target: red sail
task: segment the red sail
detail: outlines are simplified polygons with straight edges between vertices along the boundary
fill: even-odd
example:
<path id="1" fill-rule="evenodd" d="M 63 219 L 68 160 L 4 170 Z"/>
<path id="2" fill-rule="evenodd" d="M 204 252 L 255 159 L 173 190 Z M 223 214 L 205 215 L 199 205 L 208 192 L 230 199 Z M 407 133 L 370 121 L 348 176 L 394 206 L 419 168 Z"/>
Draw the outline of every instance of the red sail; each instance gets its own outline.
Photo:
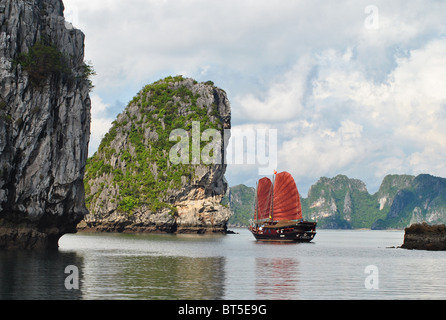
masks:
<path id="1" fill-rule="evenodd" d="M 272 191 L 272 183 L 270 179 L 265 177 L 259 181 L 257 188 L 257 217 L 256 215 L 257 220 L 269 219 L 271 213 Z"/>
<path id="2" fill-rule="evenodd" d="M 302 212 L 300 198 L 299 193 L 297 187 L 293 178 L 288 172 L 283 172 L 276 175 L 274 186 L 273 213 L 273 221 L 288 220 L 297 220 L 302 219 Z"/>

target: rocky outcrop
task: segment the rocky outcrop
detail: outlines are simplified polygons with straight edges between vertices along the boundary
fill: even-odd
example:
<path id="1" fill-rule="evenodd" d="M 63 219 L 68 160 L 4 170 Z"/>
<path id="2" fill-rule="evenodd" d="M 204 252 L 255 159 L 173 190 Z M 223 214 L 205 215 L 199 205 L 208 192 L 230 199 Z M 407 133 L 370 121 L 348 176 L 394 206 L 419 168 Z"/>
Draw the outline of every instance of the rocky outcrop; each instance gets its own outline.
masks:
<path id="1" fill-rule="evenodd" d="M 231 113 L 229 101 L 224 91 L 214 86 L 212 82 L 199 83 L 192 79 L 178 77 L 169 77 L 144 87 L 119 116 L 100 144 L 97 152 L 88 162 L 85 184 L 87 203 L 90 212 L 78 226 L 79 230 L 88 230 L 118 232 L 169 232 L 186 233 L 225 232 L 227 222 L 231 214 L 230 209 L 220 204 L 227 189 L 227 184 L 224 176 L 226 167 L 224 163 L 225 151 L 225 140 L 229 139 L 228 132 L 230 128 Z M 174 158 L 186 152 L 181 162 L 177 162 Z M 207 155 L 215 158 L 210 162 L 204 161 Z M 182 150 L 176 149 L 177 145 L 182 145 Z M 206 132 L 214 137 L 206 136 Z"/>
<path id="2" fill-rule="evenodd" d="M 442 251 L 446 250 L 446 225 L 428 225 L 426 222 L 421 224 L 414 224 L 407 228 L 405 230 L 404 242 L 401 248 L 408 249 L 425 250 L 438 251 Z"/>
<path id="3" fill-rule="evenodd" d="M 84 34 L 65 22 L 63 14 L 64 7 L 61 0 L 0 0 L 0 248 L 36 248 L 57 247 L 58 238 L 66 233 L 75 232 L 77 224 L 87 212 L 85 205 L 83 179 L 88 147 L 90 128 L 90 113 L 89 82 L 85 75 L 84 52 Z"/>

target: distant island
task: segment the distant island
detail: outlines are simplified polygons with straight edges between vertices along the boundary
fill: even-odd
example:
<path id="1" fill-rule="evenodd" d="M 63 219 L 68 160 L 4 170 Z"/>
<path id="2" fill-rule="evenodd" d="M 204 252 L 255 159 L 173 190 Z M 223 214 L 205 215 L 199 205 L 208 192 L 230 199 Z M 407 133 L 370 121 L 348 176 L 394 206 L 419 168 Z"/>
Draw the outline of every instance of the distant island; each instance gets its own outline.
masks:
<path id="1" fill-rule="evenodd" d="M 326 229 L 355 229 L 364 228 L 377 230 L 390 229 L 403 229 L 414 223 L 442 224 L 446 223 L 446 179 L 426 174 L 416 176 L 406 175 L 389 175 L 385 177 L 377 193 L 373 194 L 369 193 L 364 182 L 341 175 L 331 178 L 323 177 L 310 188 L 307 198 L 302 198 L 302 203 L 304 219 L 318 222 L 318 227 Z M 228 222 L 230 226 L 244 226 L 248 225 L 253 213 L 255 194 L 255 188 L 239 185 L 230 188 L 222 203 L 228 205 L 234 213 Z"/>

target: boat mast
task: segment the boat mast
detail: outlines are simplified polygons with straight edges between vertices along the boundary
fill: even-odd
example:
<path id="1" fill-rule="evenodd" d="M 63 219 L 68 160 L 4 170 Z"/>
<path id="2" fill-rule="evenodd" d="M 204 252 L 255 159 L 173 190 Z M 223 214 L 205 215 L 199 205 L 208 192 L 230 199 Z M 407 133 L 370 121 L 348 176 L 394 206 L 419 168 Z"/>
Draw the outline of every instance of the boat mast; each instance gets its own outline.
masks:
<path id="1" fill-rule="evenodd" d="M 271 197 L 271 208 L 270 219 L 271 223 L 273 221 L 274 209 L 274 189 L 275 181 L 275 177 L 278 171 L 274 170 L 273 181 L 271 188 L 272 188 Z"/>
<path id="2" fill-rule="evenodd" d="M 256 182 L 255 200 L 254 208 L 255 212 L 254 218 L 255 218 L 254 222 L 255 224 L 257 220 L 258 222 L 258 198 L 257 194 L 258 190 L 258 182 Z"/>

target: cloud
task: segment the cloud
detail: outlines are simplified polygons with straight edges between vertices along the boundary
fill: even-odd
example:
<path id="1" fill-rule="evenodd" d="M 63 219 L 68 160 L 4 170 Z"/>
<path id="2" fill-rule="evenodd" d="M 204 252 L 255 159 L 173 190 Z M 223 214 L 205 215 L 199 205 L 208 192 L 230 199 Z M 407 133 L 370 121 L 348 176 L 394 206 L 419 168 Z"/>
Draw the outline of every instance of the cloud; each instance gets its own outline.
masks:
<path id="1" fill-rule="evenodd" d="M 290 140 L 284 142 L 279 152 L 279 158 L 283 167 L 293 172 L 297 177 L 320 176 L 328 174 L 336 174 L 340 168 L 351 166 L 356 162 L 365 159 L 367 152 L 363 144 L 362 135 L 362 126 L 350 120 L 344 120 L 336 132 L 330 129 L 306 127 L 308 128 L 303 128 L 300 135 Z"/>
<path id="2" fill-rule="evenodd" d="M 235 103 L 239 108 L 234 111 L 234 117 L 242 119 L 248 119 L 253 122 L 285 122 L 290 120 L 299 116 L 303 109 L 303 100 L 306 88 L 306 84 L 307 78 L 313 64 L 310 57 L 305 57 L 300 59 L 296 65 L 289 71 L 277 78 L 275 82 L 271 83 L 267 92 L 259 97 L 251 93 L 244 95 L 235 97 Z"/>
<path id="3" fill-rule="evenodd" d="M 172 0 L 160 1 L 132 0 L 125 2 L 114 0 L 70 0 L 65 3 L 67 14 L 76 13 L 75 24 L 86 33 L 86 53 L 96 66 L 100 86 L 116 86 L 129 81 L 135 83 L 149 79 L 159 73 L 185 71 L 194 75 L 206 65 L 221 65 L 238 73 L 251 73 L 255 71 L 263 73 L 266 69 L 287 64 L 296 57 L 311 50 L 341 43 L 362 30 L 364 5 L 350 3 L 350 7 L 317 0 L 310 4 L 292 0 L 272 1 L 238 1 Z"/>
<path id="4" fill-rule="evenodd" d="M 91 113 L 91 136 L 89 146 L 89 156 L 92 156 L 99 146 L 100 143 L 105 134 L 108 132 L 114 119 L 105 116 L 107 110 L 110 106 L 104 103 L 100 97 L 96 95 L 92 94 L 91 97 L 91 102 L 92 106 Z"/>
<path id="5" fill-rule="evenodd" d="M 425 172 L 446 176 L 446 164 L 443 160 L 446 156 L 446 83 L 444 76 L 446 69 L 446 38 L 429 42 L 425 47 L 411 51 L 407 57 L 397 59 L 397 67 L 388 76 L 386 82 L 376 83 L 370 79 L 356 67 L 357 61 L 349 54 L 330 51 L 320 57 L 323 61 L 317 64 L 325 66 L 313 80 L 311 90 L 311 98 L 307 99 L 306 110 L 311 110 L 311 116 L 304 116 L 306 127 L 295 133 L 300 136 L 284 142 L 281 151 L 285 166 L 290 167 L 298 175 L 332 174 L 351 172 L 373 182 L 387 174 L 394 173 L 408 173 L 417 174 Z M 295 159 L 297 154 L 301 155 L 299 165 Z"/>
<path id="6" fill-rule="evenodd" d="M 129 100 L 145 85 L 168 75 L 181 74 L 203 81 L 211 80 L 227 92 L 232 105 L 234 126 L 255 128 L 262 124 L 279 130 L 279 170 L 289 170 L 305 183 L 316 182 L 320 175 L 346 174 L 364 180 L 374 188 L 387 173 L 416 173 L 425 172 L 446 176 L 446 168 L 442 160 L 446 155 L 445 67 L 446 1 L 392 1 L 378 0 L 373 3 L 379 10 L 379 27 L 370 29 L 364 26 L 369 14 L 364 12 L 370 1 L 346 0 L 342 1 L 248 0 L 209 1 L 201 0 L 130 0 L 126 2 L 115 0 L 71 0 L 64 3 L 75 26 L 86 34 L 86 58 L 92 61 L 96 71 L 93 107 L 103 111 L 93 117 L 91 151 L 95 147 L 109 124 L 120 111 L 113 107 L 115 101 Z M 246 166 L 231 166 L 226 175 L 231 185 L 251 181 L 256 168 L 248 170 Z"/>

